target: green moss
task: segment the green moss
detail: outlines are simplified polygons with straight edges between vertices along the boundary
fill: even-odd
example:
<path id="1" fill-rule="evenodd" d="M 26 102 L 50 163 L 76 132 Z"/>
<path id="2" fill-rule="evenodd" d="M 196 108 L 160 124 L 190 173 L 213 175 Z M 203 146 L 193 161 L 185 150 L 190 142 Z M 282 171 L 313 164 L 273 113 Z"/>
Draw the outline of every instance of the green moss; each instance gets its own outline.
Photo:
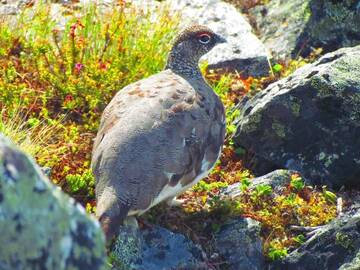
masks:
<path id="1" fill-rule="evenodd" d="M 326 155 L 324 152 L 322 152 L 319 154 L 319 158 L 318 158 L 320 161 L 324 159 L 325 159 Z"/>
<path id="2" fill-rule="evenodd" d="M 303 14 L 302 19 L 303 17 L 304 22 L 306 22 L 310 19 L 312 14 L 310 4 L 308 1 L 304 1 L 304 2 L 301 8 L 303 10 Z"/>
<path id="3" fill-rule="evenodd" d="M 1 225 L 7 228 L 6 234 L 0 234 L 0 244 L 7 247 L 0 250 L 0 256 L 4 265 L 12 265 L 14 259 L 13 255 L 17 253 L 16 260 L 20 268 L 26 267 L 28 260 L 41 257 L 45 248 L 49 256 L 43 261 L 47 268 L 68 269 L 75 267 L 76 259 L 88 260 L 92 258 L 100 262 L 105 260 L 104 238 L 99 226 L 74 205 L 73 199 L 71 199 L 60 190 L 42 177 L 35 164 L 26 156 L 17 150 L 5 140 L 0 138 L 0 180 L 0 187 L 3 198 L 0 205 L 4 218 Z M 80 227 L 82 231 L 86 228 L 86 234 L 91 236 L 92 241 L 88 243 L 79 243 L 75 236 L 79 234 Z M 99 269 L 97 265 L 93 269 Z"/>
<path id="4" fill-rule="evenodd" d="M 295 101 L 292 101 L 290 107 L 293 114 L 297 117 L 301 116 L 300 115 L 300 111 L 301 107 L 300 104 Z"/>
<path id="5" fill-rule="evenodd" d="M 320 96 L 325 96 L 332 95 L 333 93 L 332 89 L 326 81 L 318 76 L 313 76 L 310 80 L 310 85 L 313 90 L 317 91 L 317 95 Z"/>
<path id="6" fill-rule="evenodd" d="M 339 60 L 332 70 L 333 74 L 333 81 L 338 85 L 336 86 L 340 86 L 340 89 L 343 89 L 343 86 L 348 85 L 350 80 L 353 84 L 358 84 L 358 79 L 360 76 L 360 59 L 359 55 L 353 55 L 352 57 L 348 57 L 340 59 Z"/>
<path id="7" fill-rule="evenodd" d="M 258 129 L 259 125 L 260 124 L 262 120 L 262 116 L 261 112 L 255 112 L 255 113 L 251 115 L 251 116 L 247 118 L 247 122 L 244 125 L 245 129 L 245 133 L 246 132 L 250 133 Z"/>
<path id="8" fill-rule="evenodd" d="M 339 159 L 339 155 L 337 154 L 329 154 L 329 155 L 323 152 L 321 152 L 318 157 L 318 160 L 324 162 L 324 166 L 327 167 L 328 167 L 332 164 L 334 160 Z"/>
<path id="9" fill-rule="evenodd" d="M 138 229 L 128 226 L 122 228 L 115 242 L 113 250 L 110 255 L 112 265 L 119 267 L 116 269 L 125 270 L 135 269 L 133 266 L 134 263 L 138 258 L 140 254 L 141 240 L 137 230 Z"/>
<path id="10" fill-rule="evenodd" d="M 286 136 L 286 129 L 284 125 L 279 122 L 274 120 L 272 124 L 272 128 L 277 135 L 278 136 L 282 138 L 285 138 Z"/>
<path id="11" fill-rule="evenodd" d="M 340 232 L 337 232 L 335 236 L 335 243 L 339 245 L 340 245 L 346 249 L 353 249 L 353 242 L 352 237 L 344 233 Z"/>

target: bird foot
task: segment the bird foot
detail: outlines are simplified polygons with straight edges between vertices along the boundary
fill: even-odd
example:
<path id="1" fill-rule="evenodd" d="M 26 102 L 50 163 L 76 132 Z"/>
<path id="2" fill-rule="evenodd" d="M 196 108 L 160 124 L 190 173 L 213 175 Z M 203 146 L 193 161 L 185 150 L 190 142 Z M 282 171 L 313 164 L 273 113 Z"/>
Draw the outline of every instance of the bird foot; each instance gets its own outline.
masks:
<path id="1" fill-rule="evenodd" d="M 147 222 L 143 219 L 139 219 L 138 222 L 141 229 L 149 229 L 153 228 L 153 225 Z"/>
<path id="2" fill-rule="evenodd" d="M 182 199 L 178 199 L 175 197 L 173 198 L 172 198 L 168 200 L 167 199 L 167 204 L 171 207 L 179 207 L 183 204 L 184 204 L 186 200 Z"/>
<path id="3" fill-rule="evenodd" d="M 129 216 L 127 217 L 126 217 L 123 224 L 125 225 L 123 226 L 131 227 L 137 229 L 139 229 L 139 225 L 137 220 L 135 216 Z"/>

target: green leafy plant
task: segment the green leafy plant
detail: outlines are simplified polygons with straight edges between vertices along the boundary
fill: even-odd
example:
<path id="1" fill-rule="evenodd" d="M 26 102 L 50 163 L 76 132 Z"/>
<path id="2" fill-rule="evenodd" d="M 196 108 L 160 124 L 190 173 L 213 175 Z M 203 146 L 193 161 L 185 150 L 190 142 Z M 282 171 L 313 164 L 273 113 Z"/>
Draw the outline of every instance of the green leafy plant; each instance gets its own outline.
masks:
<path id="1" fill-rule="evenodd" d="M 288 252 L 286 248 L 280 248 L 270 247 L 268 252 L 268 256 L 271 260 L 275 261 L 276 260 L 280 260 L 282 259 L 288 255 Z"/>
<path id="2" fill-rule="evenodd" d="M 88 196 L 93 196 L 94 194 L 94 190 L 95 180 L 93 175 L 90 169 L 86 169 L 82 174 L 70 174 L 66 176 L 66 180 L 69 186 L 72 193 L 76 193 L 80 191 L 84 191 Z"/>
<path id="3" fill-rule="evenodd" d="M 296 194 L 292 193 L 291 193 L 284 199 L 284 203 L 289 205 L 290 206 L 295 206 L 296 204 Z"/>
<path id="4" fill-rule="evenodd" d="M 274 65 L 273 66 L 272 68 L 273 72 L 278 73 L 280 73 L 282 71 L 283 67 L 281 64 L 278 63 Z"/>
<path id="5" fill-rule="evenodd" d="M 237 127 L 234 122 L 240 116 L 240 112 L 239 110 L 234 108 L 235 109 L 229 110 L 227 110 L 226 113 L 227 124 L 226 128 L 227 134 L 228 137 L 232 137 L 235 134 Z"/>
<path id="6" fill-rule="evenodd" d="M 215 182 L 207 183 L 206 181 L 202 180 L 192 188 L 194 191 L 199 192 L 207 191 L 211 191 L 215 189 L 220 189 L 228 186 L 229 185 L 225 182 Z"/>
<path id="7" fill-rule="evenodd" d="M 323 195 L 328 202 L 330 202 L 334 204 L 336 204 L 337 198 L 336 194 L 335 194 L 332 192 L 327 190 L 326 186 L 323 186 L 322 189 Z"/>
<path id="8" fill-rule="evenodd" d="M 303 189 L 305 186 L 304 182 L 300 176 L 296 174 L 293 174 L 291 177 L 290 185 L 295 191 L 299 191 Z"/>
<path id="9" fill-rule="evenodd" d="M 272 194 L 272 190 L 273 191 L 271 186 L 266 184 L 256 185 L 254 192 L 253 190 L 253 193 L 256 197 L 267 196 Z"/>
<path id="10" fill-rule="evenodd" d="M 251 183 L 252 182 L 248 179 L 250 178 L 243 178 L 242 180 L 241 178 L 240 185 L 240 190 L 245 191 L 247 191 Z"/>
<path id="11" fill-rule="evenodd" d="M 293 238 L 294 241 L 301 245 L 302 244 L 306 241 L 306 239 L 304 235 L 302 234 L 300 234 L 294 237 Z"/>

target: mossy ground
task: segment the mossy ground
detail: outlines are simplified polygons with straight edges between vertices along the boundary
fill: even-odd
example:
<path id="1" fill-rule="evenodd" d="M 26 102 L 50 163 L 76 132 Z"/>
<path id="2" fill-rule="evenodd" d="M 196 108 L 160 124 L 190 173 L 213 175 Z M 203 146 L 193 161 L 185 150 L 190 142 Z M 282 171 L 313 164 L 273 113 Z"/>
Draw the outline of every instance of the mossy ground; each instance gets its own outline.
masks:
<path id="1" fill-rule="evenodd" d="M 90 213 L 94 211 L 94 178 L 89 167 L 93 140 L 96 134 L 102 110 L 117 91 L 129 83 L 158 72 L 163 68 L 171 40 L 177 32 L 178 19 L 164 10 L 158 10 L 155 15 L 138 9 L 121 1 L 118 7 L 104 13 L 94 6 L 79 10 L 68 7 L 66 11 L 67 22 L 62 30 L 49 15 L 49 6 L 41 5 L 33 13 L 27 9 L 19 16 L 17 25 L 11 26 L 5 20 L 0 22 L 0 130 L 8 135 L 26 151 L 35 157 L 40 165 L 50 167 L 52 171 L 51 180 L 84 205 Z M 241 215 L 251 217 L 261 222 L 263 227 L 264 251 L 269 258 L 278 259 L 286 255 L 288 251 L 300 244 L 304 238 L 288 229 L 289 225 L 313 226 L 324 224 L 336 216 L 334 201 L 329 199 L 324 191 L 303 186 L 296 188 L 290 185 L 279 195 L 274 195 L 271 189 L 265 186 L 250 192 L 245 187 L 252 177 L 251 172 L 244 167 L 242 159 L 243 150 L 234 148 L 231 137 L 236 128 L 231 122 L 241 113 L 233 108 L 245 94 L 253 95 L 270 83 L 289 74 L 298 67 L 313 59 L 309 58 L 274 65 L 272 76 L 265 78 L 243 78 L 237 74 L 223 75 L 212 71 L 204 72 L 207 79 L 222 99 L 227 109 L 227 135 L 223 153 L 212 174 L 182 196 L 187 201 L 182 208 L 169 211 L 164 205 L 153 208 L 144 218 L 146 222 L 157 223 L 186 234 L 204 246 L 210 255 L 211 253 L 211 236 L 228 217 Z M 241 181 L 244 187 L 243 195 L 236 200 L 224 200 L 219 197 L 220 188 Z M 222 262 L 217 259 L 209 259 L 214 269 L 221 269 Z"/>

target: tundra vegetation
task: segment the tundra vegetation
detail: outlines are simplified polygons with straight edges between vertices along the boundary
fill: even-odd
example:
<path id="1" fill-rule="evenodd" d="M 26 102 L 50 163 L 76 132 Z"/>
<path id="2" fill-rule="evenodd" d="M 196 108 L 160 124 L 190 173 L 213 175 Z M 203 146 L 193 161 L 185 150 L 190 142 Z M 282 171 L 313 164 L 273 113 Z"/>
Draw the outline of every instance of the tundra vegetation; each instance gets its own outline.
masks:
<path id="1" fill-rule="evenodd" d="M 50 17 L 50 5 L 40 5 L 33 11 L 26 9 L 19 15 L 15 25 L 7 20 L 0 21 L 0 131 L 9 137 L 25 151 L 36 159 L 41 166 L 51 168 L 51 180 L 83 205 L 91 214 L 96 206 L 94 199 L 94 178 L 89 167 L 93 140 L 97 131 L 102 111 L 116 92 L 127 84 L 160 71 L 164 66 L 171 42 L 179 27 L 179 18 L 168 13 L 166 8 L 149 13 L 127 3 L 105 12 L 92 5 L 80 10 L 69 10 L 64 25 Z M 202 64 L 204 75 L 223 101 L 227 111 L 227 130 L 226 143 L 221 157 L 211 174 L 181 196 L 187 202 L 177 211 L 166 211 L 166 207 L 158 206 L 143 217 L 147 222 L 160 224 L 172 230 L 184 233 L 208 249 L 212 248 L 205 243 L 210 242 L 211 236 L 228 217 L 239 216 L 250 217 L 261 222 L 265 253 L 270 260 L 280 259 L 303 242 L 306 237 L 289 229 L 289 225 L 316 226 L 327 223 L 336 216 L 336 196 L 325 188 L 308 187 L 298 174 L 292 175 L 290 183 L 280 194 L 275 194 L 270 186 L 264 185 L 249 189 L 253 175 L 244 165 L 245 151 L 233 147 L 232 136 L 236 129 L 232 122 L 239 114 L 235 107 L 245 94 L 253 95 L 278 79 L 285 77 L 297 68 L 315 59 L 319 53 L 319 49 L 306 59 L 299 58 L 288 62 L 272 63 L 270 77 L 261 78 L 245 77 L 238 73 L 226 74 L 206 68 L 206 63 Z M 240 181 L 242 193 L 239 198 L 223 200 L 220 196 L 221 188 Z"/>

